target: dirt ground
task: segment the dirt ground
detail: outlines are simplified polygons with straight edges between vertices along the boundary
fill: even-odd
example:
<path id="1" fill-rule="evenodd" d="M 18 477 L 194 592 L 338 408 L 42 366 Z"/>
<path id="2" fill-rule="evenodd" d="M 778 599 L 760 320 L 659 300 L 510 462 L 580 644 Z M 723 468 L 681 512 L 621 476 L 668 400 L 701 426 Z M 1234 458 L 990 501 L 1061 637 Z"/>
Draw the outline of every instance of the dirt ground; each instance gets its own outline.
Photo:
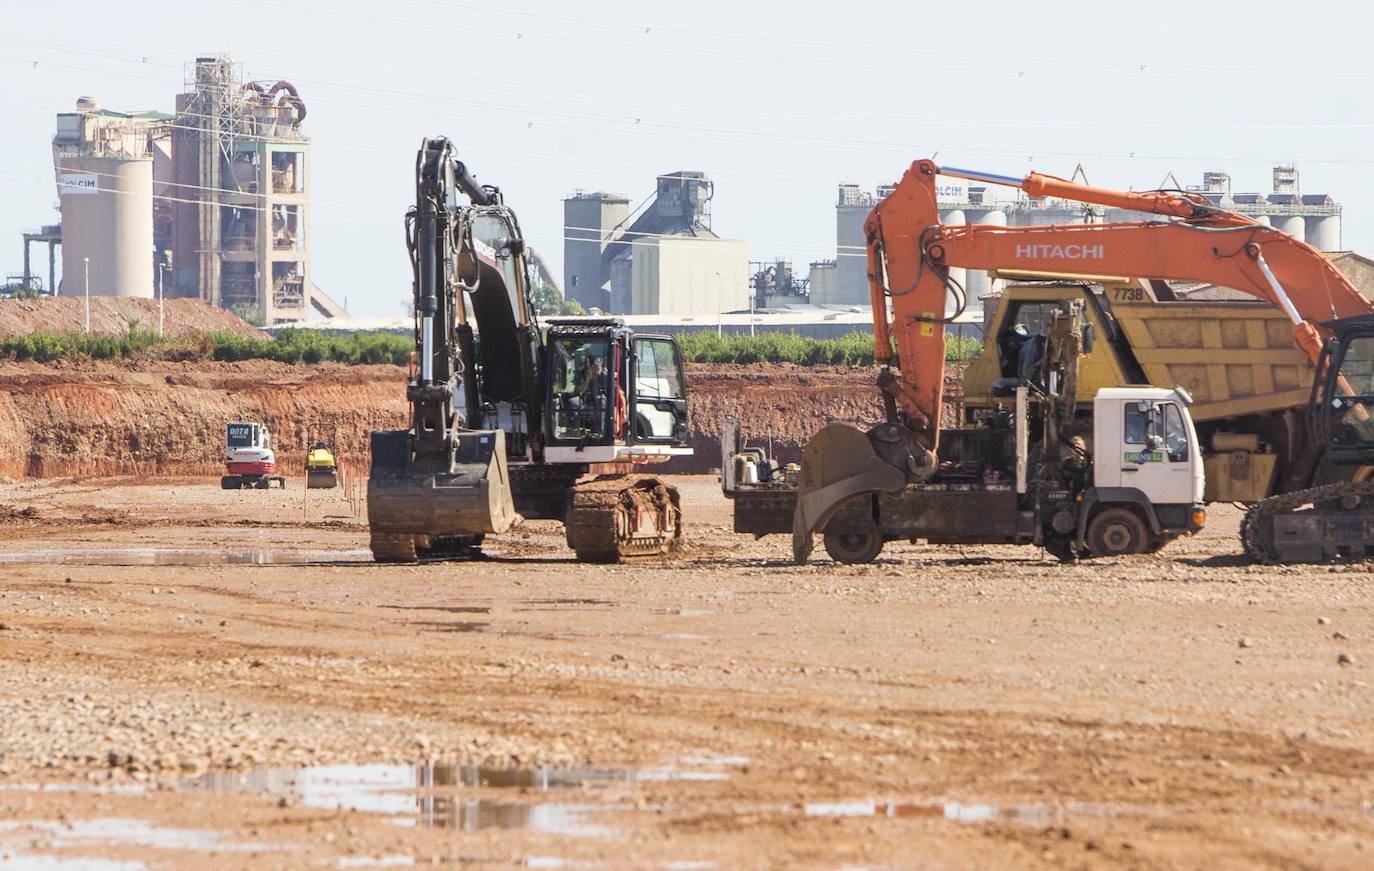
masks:
<path id="1" fill-rule="evenodd" d="M 26 335 L 37 332 L 82 332 L 86 326 L 86 302 L 77 291 L 76 295 L 35 299 L 0 299 L 0 338 Z M 231 312 L 197 299 L 164 299 L 162 319 L 164 332 L 169 335 L 186 336 L 217 331 L 227 331 L 246 336 L 265 336 L 262 332 Z M 154 299 L 91 297 L 90 302 L 90 332 L 99 335 L 124 336 L 132 324 L 143 330 L 156 330 L 159 324 L 158 301 Z"/>
<path id="2" fill-rule="evenodd" d="M 487 561 L 384 568 L 367 561 L 365 527 L 343 491 L 268 491 L 222 492 L 210 479 L 27 479 L 0 484 L 0 867 L 121 869 L 192 866 L 273 868 L 429 864 L 574 868 L 1369 867 L 1374 861 L 1374 708 L 1368 681 L 1374 656 L 1374 585 L 1364 567 L 1255 568 L 1235 556 L 1236 511 L 1216 509 L 1205 533 L 1154 556 L 1062 566 L 1027 548 L 890 546 L 874 566 L 790 565 L 788 540 L 736 537 L 714 478 L 679 477 L 689 515 L 689 549 L 664 566 L 575 565 L 555 524 L 537 523 L 491 543 Z"/>

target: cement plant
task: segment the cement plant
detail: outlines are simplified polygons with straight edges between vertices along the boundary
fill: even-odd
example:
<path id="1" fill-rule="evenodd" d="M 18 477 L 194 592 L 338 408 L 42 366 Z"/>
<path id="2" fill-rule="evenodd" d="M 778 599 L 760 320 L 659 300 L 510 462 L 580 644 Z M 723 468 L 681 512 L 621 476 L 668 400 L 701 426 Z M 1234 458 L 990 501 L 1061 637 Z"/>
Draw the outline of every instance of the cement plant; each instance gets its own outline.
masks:
<path id="1" fill-rule="evenodd" d="M 112 9 L 22 10 L 2 55 L 14 118 L 0 155 L 0 610 L 0 868 L 66 869 L 394 867 L 688 868 L 1369 868 L 1374 842 L 1374 339 L 1374 203 L 1346 137 L 1368 134 L 1356 103 L 1321 96 L 1374 75 L 1346 52 L 1288 54 L 1284 68 L 1252 66 L 1284 29 L 1199 8 L 1210 36 L 1188 52 L 1092 44 L 1072 3 L 994 40 L 934 40 L 912 9 L 884 8 L 862 41 L 836 21 L 859 10 L 761 12 L 523 3 L 492 9 L 410 0 L 379 6 L 345 1 L 116 16 Z M 1267 83 L 1264 117 L 1236 119 L 1240 81 Z M 1144 37 L 1182 17 L 1120 11 Z"/>

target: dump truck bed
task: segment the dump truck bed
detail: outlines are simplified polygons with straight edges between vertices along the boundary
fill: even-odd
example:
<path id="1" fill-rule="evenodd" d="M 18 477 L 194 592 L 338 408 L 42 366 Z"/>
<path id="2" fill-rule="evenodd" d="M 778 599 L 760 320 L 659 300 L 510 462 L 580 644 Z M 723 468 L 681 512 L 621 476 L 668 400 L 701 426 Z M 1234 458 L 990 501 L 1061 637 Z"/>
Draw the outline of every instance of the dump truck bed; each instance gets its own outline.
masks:
<path id="1" fill-rule="evenodd" d="M 1195 421 L 1202 422 L 1302 406 L 1307 402 L 1311 382 L 1310 363 L 1293 342 L 1293 325 L 1281 311 L 1267 303 L 1179 301 L 1140 303 L 1111 302 L 1111 312 L 1150 384 L 1161 386 L 1182 386 L 1190 392 L 1196 402 L 1190 409 Z"/>
<path id="2" fill-rule="evenodd" d="M 1096 330 L 1096 343 L 1079 365 L 1078 403 L 1085 408 L 1100 389 L 1141 382 L 1167 388 L 1182 386 L 1192 394 L 1196 404 L 1190 409 L 1197 424 L 1302 406 L 1307 402 L 1311 376 L 1307 359 L 1294 343 L 1292 325 L 1278 308 L 1259 301 L 1158 301 L 1137 283 L 1103 283 L 1103 294 L 1094 293 L 1083 283 L 1009 285 L 987 326 L 988 340 L 984 351 L 965 372 L 965 403 L 970 408 L 993 405 L 992 384 L 1002 374 L 994 343 L 1017 323 L 1024 324 L 1033 335 L 1040 326 L 1046 310 L 1058 300 L 1083 300 L 1085 321 Z"/>

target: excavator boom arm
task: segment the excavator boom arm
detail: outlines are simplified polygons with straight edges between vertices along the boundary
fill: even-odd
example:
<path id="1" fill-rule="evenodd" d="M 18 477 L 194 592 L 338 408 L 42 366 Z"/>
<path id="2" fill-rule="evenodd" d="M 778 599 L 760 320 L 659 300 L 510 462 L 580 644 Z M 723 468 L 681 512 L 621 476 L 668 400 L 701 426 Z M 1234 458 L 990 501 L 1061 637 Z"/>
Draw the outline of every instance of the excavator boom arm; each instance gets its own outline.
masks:
<path id="1" fill-rule="evenodd" d="M 1199 195 L 1183 192 L 1116 192 L 1033 173 L 1024 179 L 940 167 L 927 160 L 915 162 L 892 192 L 871 214 L 866 226 L 877 357 L 886 364 L 895 356 L 905 379 L 888 378 L 884 388 L 911 423 L 921 444 L 932 450 L 937 446 L 944 372 L 944 331 L 950 294 L 961 298 L 963 290 L 950 280 L 949 269 L 958 268 L 1131 275 L 1143 278 L 1206 282 L 1234 288 L 1282 308 L 1294 324 L 1294 340 L 1314 362 L 1320 354 L 1323 338 L 1313 322 L 1373 312 L 1374 307 L 1322 253 L 1287 234 L 1211 204 Z M 1016 187 L 1034 196 L 1049 196 L 1167 215 L 1177 220 L 1027 227 L 941 225 L 935 193 L 936 176 L 941 174 Z M 886 314 L 890 300 L 892 320 L 890 326 Z"/>

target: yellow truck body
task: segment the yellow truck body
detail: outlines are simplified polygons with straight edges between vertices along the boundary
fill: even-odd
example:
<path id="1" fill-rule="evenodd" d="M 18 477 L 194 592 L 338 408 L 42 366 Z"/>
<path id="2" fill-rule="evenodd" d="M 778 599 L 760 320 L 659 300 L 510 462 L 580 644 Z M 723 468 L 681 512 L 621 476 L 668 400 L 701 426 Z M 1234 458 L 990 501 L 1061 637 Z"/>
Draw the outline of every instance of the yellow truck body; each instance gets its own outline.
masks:
<path id="1" fill-rule="evenodd" d="M 1085 325 L 1090 324 L 1095 335 L 1091 352 L 1081 359 L 1077 388 L 1079 408 L 1090 409 L 1098 389 L 1133 384 L 1186 388 L 1196 401 L 1190 411 L 1204 441 L 1208 501 L 1256 501 L 1274 492 L 1309 485 L 1314 464 L 1306 447 L 1307 433 L 1301 422 L 1311 383 L 1311 366 L 1292 341 L 1292 326 L 1280 310 L 1261 301 L 1160 301 L 1142 282 L 1124 278 L 1095 277 L 1091 280 L 1012 283 L 986 322 L 984 352 L 969 365 L 964 376 L 966 418 L 996 405 L 992 382 L 1009 373 L 998 352 L 999 340 L 1020 323 L 1033 335 L 1044 317 L 1063 300 L 1082 300 Z"/>

